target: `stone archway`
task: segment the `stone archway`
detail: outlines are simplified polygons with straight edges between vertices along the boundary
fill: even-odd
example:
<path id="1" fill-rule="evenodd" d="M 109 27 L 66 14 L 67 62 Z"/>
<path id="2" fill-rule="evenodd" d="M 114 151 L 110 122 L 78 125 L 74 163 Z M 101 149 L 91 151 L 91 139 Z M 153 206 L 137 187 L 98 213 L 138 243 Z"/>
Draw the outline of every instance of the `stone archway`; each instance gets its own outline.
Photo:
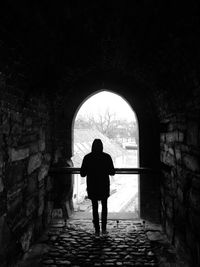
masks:
<path id="1" fill-rule="evenodd" d="M 65 158 L 71 159 L 73 152 L 73 135 L 72 128 L 75 115 L 78 109 L 87 98 L 101 90 L 98 88 L 108 88 L 108 90 L 124 97 L 131 106 L 134 107 L 134 111 L 136 112 L 139 123 L 139 136 L 140 144 L 139 157 L 140 167 L 146 167 L 159 170 L 160 166 L 159 162 L 159 140 L 160 142 L 159 133 L 159 126 L 158 119 L 156 115 L 154 103 L 152 101 L 152 96 L 146 92 L 142 86 L 134 81 L 116 74 L 115 76 L 114 74 L 100 76 L 96 74 L 88 76 L 76 83 L 67 95 L 63 99 L 63 110 L 62 112 L 63 130 L 61 134 L 62 142 L 64 148 Z M 140 174 L 140 217 L 152 221 L 159 221 L 160 215 L 160 195 L 159 190 L 160 178 L 160 174 L 153 173 L 148 175 Z"/>

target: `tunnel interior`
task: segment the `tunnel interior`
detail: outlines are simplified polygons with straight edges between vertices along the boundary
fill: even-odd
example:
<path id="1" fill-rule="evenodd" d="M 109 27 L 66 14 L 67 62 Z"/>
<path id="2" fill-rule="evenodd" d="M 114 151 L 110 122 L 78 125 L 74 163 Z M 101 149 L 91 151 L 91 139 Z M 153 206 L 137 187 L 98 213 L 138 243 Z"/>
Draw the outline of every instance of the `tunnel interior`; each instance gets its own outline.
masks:
<path id="1" fill-rule="evenodd" d="M 156 170 L 156 173 L 140 175 L 140 215 L 142 219 L 156 222 L 161 224 L 169 240 L 176 248 L 178 252 L 184 252 L 191 266 L 200 266 L 200 161 L 200 74 L 199 64 L 200 60 L 199 5 L 195 0 L 186 4 L 177 2 L 165 4 L 157 1 L 134 1 L 131 5 L 117 1 L 63 1 L 59 3 L 43 1 L 39 3 L 25 1 L 15 2 L 8 0 L 0 8 L 0 164 L 0 266 L 7 266 L 18 257 L 29 250 L 30 246 L 38 239 L 50 223 L 53 210 L 57 208 L 61 200 L 58 196 L 64 196 L 66 207 L 66 218 L 70 217 L 73 212 L 72 194 L 73 190 L 73 180 L 70 174 L 53 174 L 50 169 L 66 166 L 72 166 L 72 130 L 74 114 L 87 97 L 104 88 L 124 97 L 137 114 L 139 125 L 140 152 L 139 157 L 140 166 Z"/>

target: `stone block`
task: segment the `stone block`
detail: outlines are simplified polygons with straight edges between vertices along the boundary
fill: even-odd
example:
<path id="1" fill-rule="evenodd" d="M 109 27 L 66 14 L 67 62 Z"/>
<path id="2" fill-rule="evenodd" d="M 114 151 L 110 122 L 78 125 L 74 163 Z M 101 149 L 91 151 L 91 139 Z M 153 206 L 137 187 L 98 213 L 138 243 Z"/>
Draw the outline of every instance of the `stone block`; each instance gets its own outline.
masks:
<path id="1" fill-rule="evenodd" d="M 174 154 L 174 149 L 170 147 L 169 148 L 168 150 L 171 155 L 174 156 L 175 152 Z"/>
<path id="2" fill-rule="evenodd" d="M 169 143 L 174 142 L 178 140 L 178 134 L 175 130 L 175 132 L 170 132 L 166 133 L 166 142 Z"/>
<path id="3" fill-rule="evenodd" d="M 49 169 L 49 165 L 45 165 L 41 166 L 41 167 L 39 171 L 38 177 L 38 181 L 40 181 L 45 178 L 45 177 L 48 173 Z"/>
<path id="4" fill-rule="evenodd" d="M 169 148 L 167 143 L 165 143 L 164 146 L 164 151 L 167 152 L 168 152 Z"/>
<path id="5" fill-rule="evenodd" d="M 163 153 L 163 155 L 162 162 L 166 164 L 167 165 L 171 166 L 175 166 L 175 157 L 169 153 L 165 152 L 167 153 Z"/>
<path id="6" fill-rule="evenodd" d="M 160 142 L 163 143 L 165 142 L 166 134 L 165 133 L 161 133 L 160 136 Z"/>
<path id="7" fill-rule="evenodd" d="M 174 131 L 172 132 L 168 132 L 166 135 L 166 142 L 169 143 L 179 142 L 183 142 L 184 138 L 184 134 L 182 132 L 178 131 Z"/>
<path id="8" fill-rule="evenodd" d="M 41 153 L 37 153 L 39 154 L 32 155 L 29 160 L 28 167 L 28 174 L 30 174 L 35 170 L 41 166 L 42 160 L 42 155 Z"/>
<path id="9" fill-rule="evenodd" d="M 181 150 L 177 148 L 175 150 L 175 156 L 177 160 L 181 160 L 181 155 L 182 157 L 181 153 Z"/>
<path id="10" fill-rule="evenodd" d="M 9 157 L 12 162 L 15 161 L 23 160 L 24 159 L 28 157 L 29 157 L 29 148 L 24 148 L 18 149 L 13 148 L 9 149 Z"/>
<path id="11" fill-rule="evenodd" d="M 200 163 L 199 158 L 195 157 L 197 156 L 188 155 L 190 154 L 185 154 L 183 157 L 183 162 L 186 168 L 194 172 L 199 172 L 200 170 Z"/>
<path id="12" fill-rule="evenodd" d="M 28 251 L 30 247 L 31 241 L 33 234 L 33 226 L 29 226 L 25 233 L 21 236 L 20 241 L 22 248 L 24 252 Z"/>
<path id="13" fill-rule="evenodd" d="M 178 142 L 180 142 L 180 143 L 184 141 L 184 133 L 179 131 L 178 132 Z"/>

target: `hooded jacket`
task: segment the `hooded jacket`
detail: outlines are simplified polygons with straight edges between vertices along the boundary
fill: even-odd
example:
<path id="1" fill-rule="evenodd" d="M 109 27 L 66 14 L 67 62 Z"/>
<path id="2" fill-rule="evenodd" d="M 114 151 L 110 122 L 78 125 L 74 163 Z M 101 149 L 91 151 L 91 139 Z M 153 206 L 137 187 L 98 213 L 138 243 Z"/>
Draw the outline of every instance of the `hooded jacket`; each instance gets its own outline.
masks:
<path id="1" fill-rule="evenodd" d="M 87 188 L 88 198 L 91 199 L 95 199 L 99 200 L 104 199 L 109 197 L 110 193 L 110 182 L 109 175 L 114 175 L 115 173 L 113 162 L 111 156 L 108 154 L 103 152 L 103 145 L 100 139 L 95 139 L 92 145 L 92 151 L 84 157 L 81 168 L 80 173 L 81 176 L 83 177 L 87 176 Z"/>

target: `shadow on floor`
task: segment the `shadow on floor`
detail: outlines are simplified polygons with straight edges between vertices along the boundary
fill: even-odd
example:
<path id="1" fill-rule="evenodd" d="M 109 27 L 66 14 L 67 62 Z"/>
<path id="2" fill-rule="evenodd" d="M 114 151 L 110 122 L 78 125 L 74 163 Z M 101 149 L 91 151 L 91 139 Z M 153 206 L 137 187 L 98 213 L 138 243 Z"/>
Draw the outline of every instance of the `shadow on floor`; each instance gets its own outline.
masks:
<path id="1" fill-rule="evenodd" d="M 108 230 L 109 234 L 105 236 L 95 237 L 93 227 L 91 220 L 68 220 L 66 226 L 62 219 L 54 219 L 48 230 L 44 234 L 37 243 L 33 245 L 16 267 L 38 267 L 47 266 L 51 267 L 62 266 L 143 266 L 182 267 L 188 267 L 187 263 L 177 257 L 175 249 L 169 243 L 160 226 L 146 222 L 145 225 L 142 221 L 122 220 L 110 220 L 108 223 Z"/>

